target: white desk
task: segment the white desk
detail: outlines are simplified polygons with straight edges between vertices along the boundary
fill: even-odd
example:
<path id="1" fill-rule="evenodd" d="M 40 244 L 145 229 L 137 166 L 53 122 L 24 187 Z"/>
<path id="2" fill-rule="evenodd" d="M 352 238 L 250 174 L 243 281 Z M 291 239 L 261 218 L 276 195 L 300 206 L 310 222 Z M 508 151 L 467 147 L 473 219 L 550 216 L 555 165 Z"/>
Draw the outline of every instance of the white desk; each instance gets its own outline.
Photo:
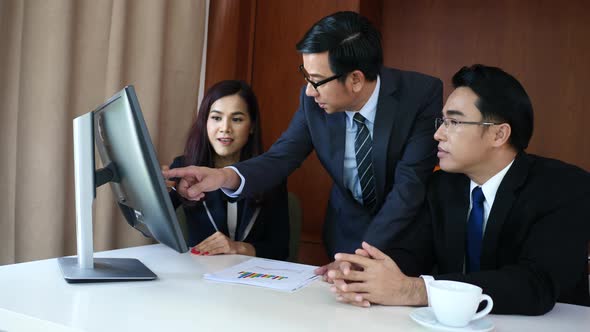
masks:
<path id="1" fill-rule="evenodd" d="M 52 259 L 12 265 L 0 266 L 0 331 L 177 331 L 339 331 L 428 331 L 410 319 L 408 315 L 414 308 L 376 306 L 366 309 L 342 304 L 336 301 L 325 283 L 318 281 L 294 293 L 286 293 L 249 286 L 224 284 L 202 280 L 202 273 L 216 271 L 244 260 L 246 256 L 223 256 L 203 257 L 177 253 L 160 244 L 98 253 L 96 257 L 125 257 L 138 258 L 158 275 L 159 279 L 154 281 L 83 284 L 68 284 L 64 281 L 56 260 Z M 506 316 L 490 315 L 497 331 L 582 331 L 590 328 L 590 308 L 562 304 L 558 304 L 552 312 L 540 317 Z"/>

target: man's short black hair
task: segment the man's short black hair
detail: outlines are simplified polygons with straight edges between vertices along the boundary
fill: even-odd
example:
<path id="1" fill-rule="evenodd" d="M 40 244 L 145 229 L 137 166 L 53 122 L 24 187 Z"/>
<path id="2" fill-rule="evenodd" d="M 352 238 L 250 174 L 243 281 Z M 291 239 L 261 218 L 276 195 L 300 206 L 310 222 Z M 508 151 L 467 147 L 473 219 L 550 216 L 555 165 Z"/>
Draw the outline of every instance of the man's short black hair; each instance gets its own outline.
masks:
<path id="1" fill-rule="evenodd" d="M 468 87 L 479 97 L 475 104 L 481 113 L 483 120 L 508 123 L 511 127 L 511 134 L 509 143 L 519 151 L 521 151 L 527 148 L 533 132 L 533 110 L 531 102 L 525 90 L 518 80 L 509 74 L 499 68 L 476 64 L 469 67 L 463 67 L 453 76 L 452 83 L 455 88 L 462 87 Z"/>
<path id="2" fill-rule="evenodd" d="M 346 74 L 358 69 L 363 72 L 368 81 L 375 81 L 383 62 L 383 56 L 380 33 L 366 18 L 354 12 L 344 11 L 324 17 L 310 28 L 296 46 L 297 51 L 301 53 L 320 53 L 328 51 L 330 68 L 334 73 L 344 75 L 339 80 L 344 81 Z"/>

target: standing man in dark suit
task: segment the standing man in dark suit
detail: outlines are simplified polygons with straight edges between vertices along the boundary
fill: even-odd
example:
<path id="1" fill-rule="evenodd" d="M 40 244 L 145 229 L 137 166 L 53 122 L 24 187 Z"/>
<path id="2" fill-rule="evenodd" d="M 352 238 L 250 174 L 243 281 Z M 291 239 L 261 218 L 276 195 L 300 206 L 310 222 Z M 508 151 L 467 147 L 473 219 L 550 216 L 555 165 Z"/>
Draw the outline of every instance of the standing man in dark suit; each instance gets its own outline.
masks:
<path id="1" fill-rule="evenodd" d="M 590 238 L 590 173 L 562 162 L 524 153 L 533 131 L 533 111 L 528 95 L 516 79 L 498 68 L 476 65 L 462 68 L 453 78 L 454 89 L 443 110 L 443 118 L 437 120 L 435 138 L 438 142 L 438 154 L 441 170 L 434 175 L 429 185 L 425 204 L 417 221 L 403 231 L 387 251 L 390 257 L 365 242 L 355 255 L 336 254 L 340 269 L 327 272 L 335 284 L 332 289 L 341 301 L 363 306 L 375 303 L 394 305 L 427 305 L 427 282 L 433 278 L 467 282 L 481 287 L 494 301 L 493 313 L 535 315 L 544 314 L 552 309 L 556 301 L 588 306 L 590 302 L 587 267 L 587 245 Z M 433 272 L 435 266 L 435 276 L 410 277 Z"/>
<path id="2" fill-rule="evenodd" d="M 421 74 L 382 67 L 383 58 L 379 32 L 365 18 L 354 12 L 339 12 L 321 19 L 304 36 L 296 46 L 304 61 L 299 70 L 307 84 L 301 91 L 300 105 L 287 130 L 267 152 L 257 157 L 221 170 L 195 167 L 171 170 L 163 173 L 167 177 L 183 177 L 178 187 L 180 191 L 188 199 L 200 199 L 207 192 L 222 188 L 231 196 L 251 197 L 280 183 L 298 167 L 314 149 L 334 183 L 328 204 L 324 228 L 324 240 L 330 257 L 337 252 L 352 252 L 365 240 L 380 246 L 390 243 L 396 234 L 414 220 L 425 195 L 425 185 L 436 163 L 436 142 L 431 138 L 434 131 L 432 124 L 442 108 L 442 82 L 438 79 Z M 327 270 L 324 266 L 316 272 L 324 275 Z"/>

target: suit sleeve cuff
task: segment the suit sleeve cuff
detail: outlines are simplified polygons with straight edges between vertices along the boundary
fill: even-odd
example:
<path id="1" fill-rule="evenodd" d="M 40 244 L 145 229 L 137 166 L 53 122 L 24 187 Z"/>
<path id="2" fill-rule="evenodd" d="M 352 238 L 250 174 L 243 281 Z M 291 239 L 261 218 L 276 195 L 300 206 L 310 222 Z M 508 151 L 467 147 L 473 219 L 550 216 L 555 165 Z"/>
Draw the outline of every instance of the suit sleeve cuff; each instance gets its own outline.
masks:
<path id="1" fill-rule="evenodd" d="M 420 278 L 422 278 L 424 280 L 427 296 L 428 301 L 428 305 L 429 307 L 431 306 L 429 292 L 429 284 L 430 282 L 435 280 L 432 276 L 428 275 L 421 275 Z"/>
<path id="2" fill-rule="evenodd" d="M 223 188 L 221 188 L 222 192 L 229 197 L 233 198 L 237 198 L 242 192 L 245 184 L 245 179 L 242 174 L 238 171 L 238 169 L 233 166 L 228 166 L 224 168 L 227 168 L 232 169 L 239 176 L 241 180 L 240 185 L 235 191 L 233 191 Z"/>

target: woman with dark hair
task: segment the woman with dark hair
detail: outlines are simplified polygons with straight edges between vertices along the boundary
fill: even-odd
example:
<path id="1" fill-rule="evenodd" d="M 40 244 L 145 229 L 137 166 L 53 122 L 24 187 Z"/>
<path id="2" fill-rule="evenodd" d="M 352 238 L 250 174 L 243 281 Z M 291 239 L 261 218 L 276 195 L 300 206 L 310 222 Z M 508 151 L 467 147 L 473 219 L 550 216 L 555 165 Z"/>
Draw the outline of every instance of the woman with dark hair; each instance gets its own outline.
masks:
<path id="1" fill-rule="evenodd" d="M 169 191 L 175 207 L 183 204 L 188 230 L 188 245 L 192 247 L 191 253 L 199 255 L 239 254 L 276 259 L 287 259 L 289 252 L 289 227 L 287 193 L 284 183 L 256 199 L 232 200 L 220 190 L 209 192 L 204 200 L 197 202 L 186 201 L 174 191 Z M 262 149 L 258 104 L 255 94 L 246 82 L 235 80 L 225 80 L 217 83 L 208 90 L 188 134 L 183 156 L 175 158 L 170 168 L 175 168 L 193 165 L 222 168 L 258 155 L 262 153 Z M 168 189 L 174 189 L 175 182 L 167 181 Z"/>

